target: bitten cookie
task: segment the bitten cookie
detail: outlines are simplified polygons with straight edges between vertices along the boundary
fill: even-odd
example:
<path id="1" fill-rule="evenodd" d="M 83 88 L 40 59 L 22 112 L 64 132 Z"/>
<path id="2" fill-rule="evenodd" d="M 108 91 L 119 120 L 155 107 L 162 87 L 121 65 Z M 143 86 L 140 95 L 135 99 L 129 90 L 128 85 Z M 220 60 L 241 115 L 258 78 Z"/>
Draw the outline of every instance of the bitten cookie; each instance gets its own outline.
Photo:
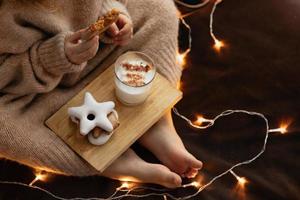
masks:
<path id="1" fill-rule="evenodd" d="M 89 27 L 89 31 L 90 30 L 94 32 L 98 31 L 99 35 L 106 31 L 109 27 L 109 26 L 117 21 L 120 13 L 117 9 L 112 9 L 112 10 L 103 16 L 98 19 L 97 22 L 96 22 Z"/>

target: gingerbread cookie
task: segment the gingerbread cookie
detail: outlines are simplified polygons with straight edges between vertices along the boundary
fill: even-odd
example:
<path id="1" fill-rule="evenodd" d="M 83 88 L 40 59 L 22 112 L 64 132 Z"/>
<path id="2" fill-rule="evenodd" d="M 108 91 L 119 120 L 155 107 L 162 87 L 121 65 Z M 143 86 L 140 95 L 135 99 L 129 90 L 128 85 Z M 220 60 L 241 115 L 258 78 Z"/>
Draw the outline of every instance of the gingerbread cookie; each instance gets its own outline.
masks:
<path id="1" fill-rule="evenodd" d="M 113 133 L 113 131 L 111 132 L 104 131 L 104 130 L 98 127 L 95 127 L 89 135 L 88 133 L 88 139 L 90 143 L 96 145 L 100 145 L 104 144 L 109 140 Z M 120 123 L 119 124 L 118 115 L 117 113 L 114 109 L 113 112 L 108 115 L 108 118 L 111 123 L 112 123 L 114 131 L 117 127 L 118 127 Z"/>
<path id="2" fill-rule="evenodd" d="M 119 126 L 118 115 L 116 110 L 114 110 L 115 105 L 113 101 L 98 103 L 88 91 L 85 95 L 83 106 L 76 107 L 72 107 L 68 109 L 68 113 L 72 121 L 78 124 L 80 129 L 80 134 L 84 136 L 88 135 L 88 139 L 91 144 L 98 145 L 103 145 L 109 140 L 112 135 L 114 130 Z"/>
<path id="3" fill-rule="evenodd" d="M 97 32 L 96 31 L 100 34 L 99 35 L 106 31 L 109 27 L 111 25 L 117 21 L 119 17 L 120 12 L 116 9 L 113 9 L 105 15 L 101 17 L 93 24 L 89 27 L 89 30 L 93 32 Z"/>

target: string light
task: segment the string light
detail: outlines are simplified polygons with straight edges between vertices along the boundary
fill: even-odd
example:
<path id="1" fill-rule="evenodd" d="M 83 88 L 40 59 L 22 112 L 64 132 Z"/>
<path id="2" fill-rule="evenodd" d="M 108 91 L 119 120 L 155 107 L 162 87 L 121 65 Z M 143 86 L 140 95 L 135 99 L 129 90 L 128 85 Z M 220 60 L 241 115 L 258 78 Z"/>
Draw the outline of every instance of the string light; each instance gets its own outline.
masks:
<path id="1" fill-rule="evenodd" d="M 129 183 L 127 182 L 123 182 L 120 187 L 117 188 L 117 190 L 129 190 L 131 187 Z"/>
<path id="2" fill-rule="evenodd" d="M 184 68 L 184 67 L 186 64 L 186 57 L 190 52 L 192 49 L 192 32 L 191 28 L 187 22 L 185 20 L 183 16 L 179 13 L 179 18 L 181 22 L 185 27 L 188 31 L 188 48 L 182 53 L 177 52 L 176 58 L 177 62 L 177 63 L 180 67 Z"/>
<path id="3" fill-rule="evenodd" d="M 237 177 L 238 182 L 241 187 L 244 187 L 247 182 L 248 182 L 246 178 L 242 177 Z"/>
<path id="4" fill-rule="evenodd" d="M 215 50 L 220 51 L 222 47 L 224 47 L 225 46 L 223 42 L 217 39 L 215 39 L 214 42 L 215 42 L 214 47 Z"/>
<path id="5" fill-rule="evenodd" d="M 197 188 L 201 188 L 199 187 L 201 186 L 199 182 L 195 181 L 191 183 L 191 185 Z"/>
<path id="6" fill-rule="evenodd" d="M 178 112 L 177 108 L 174 107 L 173 110 L 174 113 L 178 116 L 183 119 L 192 127 L 198 129 L 205 129 L 214 125 L 214 120 L 203 118 L 203 117 L 199 115 L 199 119 L 197 116 L 197 120 L 194 122 L 190 120 L 186 117 Z M 205 121 L 206 123 L 206 125 L 202 125 Z"/>
<path id="7" fill-rule="evenodd" d="M 185 20 L 183 16 L 181 16 L 180 19 L 182 23 L 188 30 L 188 48 L 182 53 L 183 57 L 184 59 L 188 53 L 189 54 L 192 49 L 192 30 L 190 26 Z"/>
<path id="8" fill-rule="evenodd" d="M 209 27 L 210 31 L 210 35 L 214 41 L 214 49 L 219 52 L 221 49 L 222 48 L 225 46 L 224 42 L 223 42 L 218 39 L 217 38 L 214 33 L 213 25 L 214 19 L 214 14 L 216 9 L 218 5 L 219 4 L 223 1 L 221 0 L 216 0 L 214 3 L 212 10 L 210 14 L 210 23 Z"/>
<path id="9" fill-rule="evenodd" d="M 45 181 L 47 178 L 47 176 L 45 172 L 41 171 L 39 173 L 38 171 L 35 175 L 35 179 L 34 179 L 28 184 L 31 186 L 37 182 L 38 181 Z"/>
<path id="10" fill-rule="evenodd" d="M 115 192 L 107 198 L 82 198 L 78 197 L 70 199 L 60 197 L 44 189 L 34 185 L 38 181 L 47 181 L 47 174 L 44 172 L 37 172 L 34 179 L 28 184 L 18 182 L 0 181 L 0 184 L 15 185 L 21 186 L 41 191 L 54 198 L 60 200 L 114 200 L 121 199 L 125 197 L 131 197 L 140 198 L 153 196 L 159 196 L 166 200 L 169 198 L 175 200 L 185 200 L 190 199 L 196 196 L 205 189 L 211 185 L 217 180 L 228 174 L 233 175 L 237 179 L 239 187 L 244 188 L 248 181 L 245 177 L 238 176 L 233 170 L 239 167 L 250 164 L 258 159 L 265 151 L 268 143 L 269 133 L 278 133 L 285 134 L 287 131 L 288 124 L 282 124 L 279 128 L 273 129 L 269 129 L 269 123 L 267 119 L 263 114 L 255 112 L 251 112 L 244 110 L 227 110 L 218 115 L 213 119 L 207 119 L 200 115 L 197 115 L 197 119 L 193 122 L 183 115 L 179 113 L 175 106 L 172 111 L 179 117 L 185 121 L 194 128 L 199 129 L 205 129 L 213 126 L 216 120 L 229 115 L 237 113 L 242 113 L 262 118 L 265 122 L 266 132 L 263 145 L 260 151 L 252 158 L 238 163 L 229 168 L 229 169 L 214 177 L 205 184 L 203 184 L 198 180 L 192 182 L 181 186 L 181 188 L 193 187 L 197 189 L 197 191 L 190 195 L 181 197 L 176 197 L 168 193 L 169 189 L 160 189 L 149 187 L 139 186 L 130 182 L 122 182 L 120 187 L 116 188 Z M 177 63 L 183 68 L 186 64 L 186 58 L 192 49 L 192 32 L 191 28 L 183 18 L 195 12 L 192 12 L 184 15 L 180 14 L 179 18 L 182 23 L 188 30 L 188 40 L 189 44 L 187 49 L 182 53 L 177 52 Z M 221 0 L 215 0 L 210 16 L 210 24 L 209 22 L 210 35 L 214 42 L 214 49 L 219 52 L 225 45 L 225 43 L 216 37 L 213 30 L 213 23 L 214 15 L 217 5 L 223 1 Z M 141 190 L 152 191 L 151 193 L 141 194 L 133 194 L 131 193 Z M 206 0 L 202 3 L 192 7 L 199 8 L 205 6 L 210 0 Z M 178 3 L 187 7 L 191 7 L 178 0 L 174 0 Z M 182 82 L 180 82 L 177 87 L 182 90 Z M 124 194 L 117 196 L 119 192 L 126 192 Z"/>
<path id="11" fill-rule="evenodd" d="M 182 185 L 182 189 L 183 188 L 191 187 L 200 188 L 201 184 L 199 182 L 195 181 L 192 182 L 188 184 Z"/>
<path id="12" fill-rule="evenodd" d="M 185 57 L 186 59 L 186 55 L 184 52 L 183 54 L 177 53 L 176 60 L 177 58 L 177 64 L 183 68 L 185 66 L 186 62 Z"/>
<path id="13" fill-rule="evenodd" d="M 195 124 L 198 129 L 203 123 L 207 123 L 212 124 L 214 123 L 214 121 L 209 119 L 204 118 L 202 115 L 198 115 L 196 116 L 197 118 L 195 122 L 193 122 L 194 126 Z"/>
<path id="14" fill-rule="evenodd" d="M 269 133 L 274 133 L 278 132 L 282 134 L 288 133 L 287 132 L 287 130 L 288 124 L 282 123 L 280 127 L 278 128 L 269 130 Z"/>
<path id="15" fill-rule="evenodd" d="M 234 171 L 230 170 L 230 173 L 237 179 L 239 186 L 239 187 L 244 188 L 246 183 L 248 183 L 247 179 L 244 177 L 239 177 Z"/>
<path id="16" fill-rule="evenodd" d="M 280 126 L 280 130 L 281 134 L 283 134 L 287 133 L 288 124 L 284 124 Z"/>
<path id="17" fill-rule="evenodd" d="M 205 126 L 205 128 L 211 127 L 214 123 L 217 120 L 223 117 L 237 113 L 241 113 L 259 117 L 263 119 L 265 123 L 266 129 L 264 143 L 260 151 L 253 157 L 251 159 L 240 162 L 232 166 L 231 168 L 216 176 L 212 179 L 206 184 L 200 187 L 198 191 L 194 194 L 187 197 L 189 198 L 193 197 L 200 193 L 203 190 L 212 184 L 217 180 L 229 173 L 233 175 L 238 181 L 239 185 L 244 187 L 247 182 L 247 178 L 237 176 L 233 171 L 235 169 L 244 165 L 248 165 L 252 163 L 258 159 L 265 151 L 268 143 L 269 133 L 275 132 L 286 131 L 287 131 L 287 127 L 283 127 L 276 129 L 269 129 L 269 124 L 268 120 L 263 114 L 255 112 L 252 112 L 244 110 L 226 110 L 220 114 L 215 117 L 209 125 Z M 180 114 L 176 108 L 173 108 L 173 112 L 178 116 L 184 120 L 189 124 L 192 122 L 187 118 Z M 203 129 L 203 127 L 199 126 L 198 129 Z"/>
<path id="18" fill-rule="evenodd" d="M 273 129 L 269 129 L 269 123 L 267 118 L 263 114 L 255 112 L 251 112 L 244 110 L 227 110 L 218 115 L 213 119 L 210 120 L 210 124 L 206 126 L 199 126 L 199 129 L 207 128 L 212 126 L 215 122 L 217 120 L 223 117 L 238 113 L 242 113 L 262 118 L 265 121 L 266 131 L 263 145 L 260 151 L 253 157 L 251 159 L 240 162 L 234 165 L 227 170 L 216 176 L 209 181 L 205 184 L 201 184 L 197 181 L 194 181 L 188 184 L 180 186 L 181 188 L 194 187 L 198 190 L 190 195 L 182 197 L 176 197 L 168 193 L 167 193 L 165 189 L 160 189 L 149 187 L 145 187 L 139 186 L 133 187 L 127 182 L 123 182 L 120 187 L 116 189 L 116 190 L 108 199 L 112 200 L 119 199 L 126 197 L 131 197 L 140 198 L 152 196 L 160 196 L 164 198 L 167 197 L 174 200 L 185 200 L 190 199 L 196 196 L 205 189 L 211 185 L 217 180 L 221 178 L 227 174 L 232 174 L 237 180 L 240 187 L 245 187 L 246 183 L 248 182 L 246 178 L 237 176 L 233 170 L 239 167 L 250 164 L 257 160 L 265 151 L 268 143 L 269 133 L 278 132 L 285 130 L 286 131 L 288 127 Z M 61 200 L 68 200 L 58 196 L 44 189 L 37 187 L 32 184 L 27 185 L 22 183 L 10 182 L 0 181 L 0 183 L 4 184 L 19 185 L 39 190 L 46 193 L 51 196 Z M 176 108 L 173 108 L 174 113 L 181 118 L 190 124 L 191 121 L 187 118 L 180 114 Z M 143 194 L 132 194 L 132 192 L 140 190 L 141 189 L 153 191 L 155 192 Z M 91 200 L 101 200 L 105 198 L 74 198 L 72 199 Z M 42 176 L 38 173 L 34 180 L 45 180 L 46 176 Z M 123 191 L 127 193 L 116 197 L 118 191 Z"/>

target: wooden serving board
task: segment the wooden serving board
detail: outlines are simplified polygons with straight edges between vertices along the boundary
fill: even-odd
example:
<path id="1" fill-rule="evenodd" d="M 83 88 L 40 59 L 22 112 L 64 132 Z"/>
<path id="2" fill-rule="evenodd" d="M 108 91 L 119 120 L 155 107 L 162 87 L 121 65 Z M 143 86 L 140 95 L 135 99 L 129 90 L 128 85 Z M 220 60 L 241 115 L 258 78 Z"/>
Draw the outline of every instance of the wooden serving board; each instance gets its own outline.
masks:
<path id="1" fill-rule="evenodd" d="M 182 93 L 171 86 L 167 80 L 159 74 L 156 75 L 151 93 L 147 100 L 143 104 L 133 107 L 125 106 L 118 101 L 115 96 L 114 81 L 114 67 L 110 66 L 85 88 L 62 107 L 46 121 L 46 125 L 60 137 L 76 152 L 96 169 L 101 172 L 102 172 L 116 159 L 124 152 L 140 137 L 156 122 L 164 115 L 166 111 L 176 104 L 182 97 Z M 69 117 L 67 111 L 69 107 L 79 106 L 83 104 L 83 100 L 85 92 L 90 92 L 98 102 L 109 101 L 114 101 L 116 104 L 116 109 L 119 115 L 120 126 L 116 130 L 108 142 L 101 146 L 95 146 L 89 143 L 87 139 L 79 135 L 79 130 L 78 125 L 72 122 Z"/>

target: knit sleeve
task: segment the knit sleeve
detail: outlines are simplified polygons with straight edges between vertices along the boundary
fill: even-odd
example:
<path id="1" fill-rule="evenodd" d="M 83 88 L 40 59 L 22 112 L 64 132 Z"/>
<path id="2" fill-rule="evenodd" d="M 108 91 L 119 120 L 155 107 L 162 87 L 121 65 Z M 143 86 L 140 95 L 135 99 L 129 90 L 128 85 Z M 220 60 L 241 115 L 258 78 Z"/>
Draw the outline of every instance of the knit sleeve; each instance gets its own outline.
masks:
<path id="1" fill-rule="evenodd" d="M 0 20 L 0 26 L 5 28 L 0 30 L 0 41 L 1 45 L 0 50 L 0 93 L 20 96 L 30 94 L 45 93 L 54 89 L 59 83 L 65 73 L 78 71 L 82 69 L 84 65 L 73 65 L 66 57 L 64 48 L 65 40 L 69 33 L 65 32 L 60 33 L 48 39 L 36 30 L 27 27 L 25 28 L 16 23 Z"/>
<path id="2" fill-rule="evenodd" d="M 131 17 L 126 7 L 124 0 L 121 2 L 120 1 L 114 0 L 104 0 L 102 5 L 102 9 L 101 10 L 100 15 L 104 15 L 105 14 L 114 8 L 119 10 L 120 12 L 121 13 L 127 16 L 131 19 Z M 105 35 L 104 35 L 102 39 L 101 37 L 101 41 L 108 44 L 113 43 L 113 40 L 109 37 Z"/>
<path id="3" fill-rule="evenodd" d="M 35 43 L 25 52 L 17 54 L 6 54 L 0 66 L 0 91 L 5 93 L 22 95 L 48 92 L 54 89 L 59 83 L 63 75 L 68 72 L 74 72 L 79 71 L 84 67 L 81 65 L 73 65 L 66 57 L 64 51 L 64 42 L 65 34 L 61 33 L 45 41 L 39 41 Z"/>

